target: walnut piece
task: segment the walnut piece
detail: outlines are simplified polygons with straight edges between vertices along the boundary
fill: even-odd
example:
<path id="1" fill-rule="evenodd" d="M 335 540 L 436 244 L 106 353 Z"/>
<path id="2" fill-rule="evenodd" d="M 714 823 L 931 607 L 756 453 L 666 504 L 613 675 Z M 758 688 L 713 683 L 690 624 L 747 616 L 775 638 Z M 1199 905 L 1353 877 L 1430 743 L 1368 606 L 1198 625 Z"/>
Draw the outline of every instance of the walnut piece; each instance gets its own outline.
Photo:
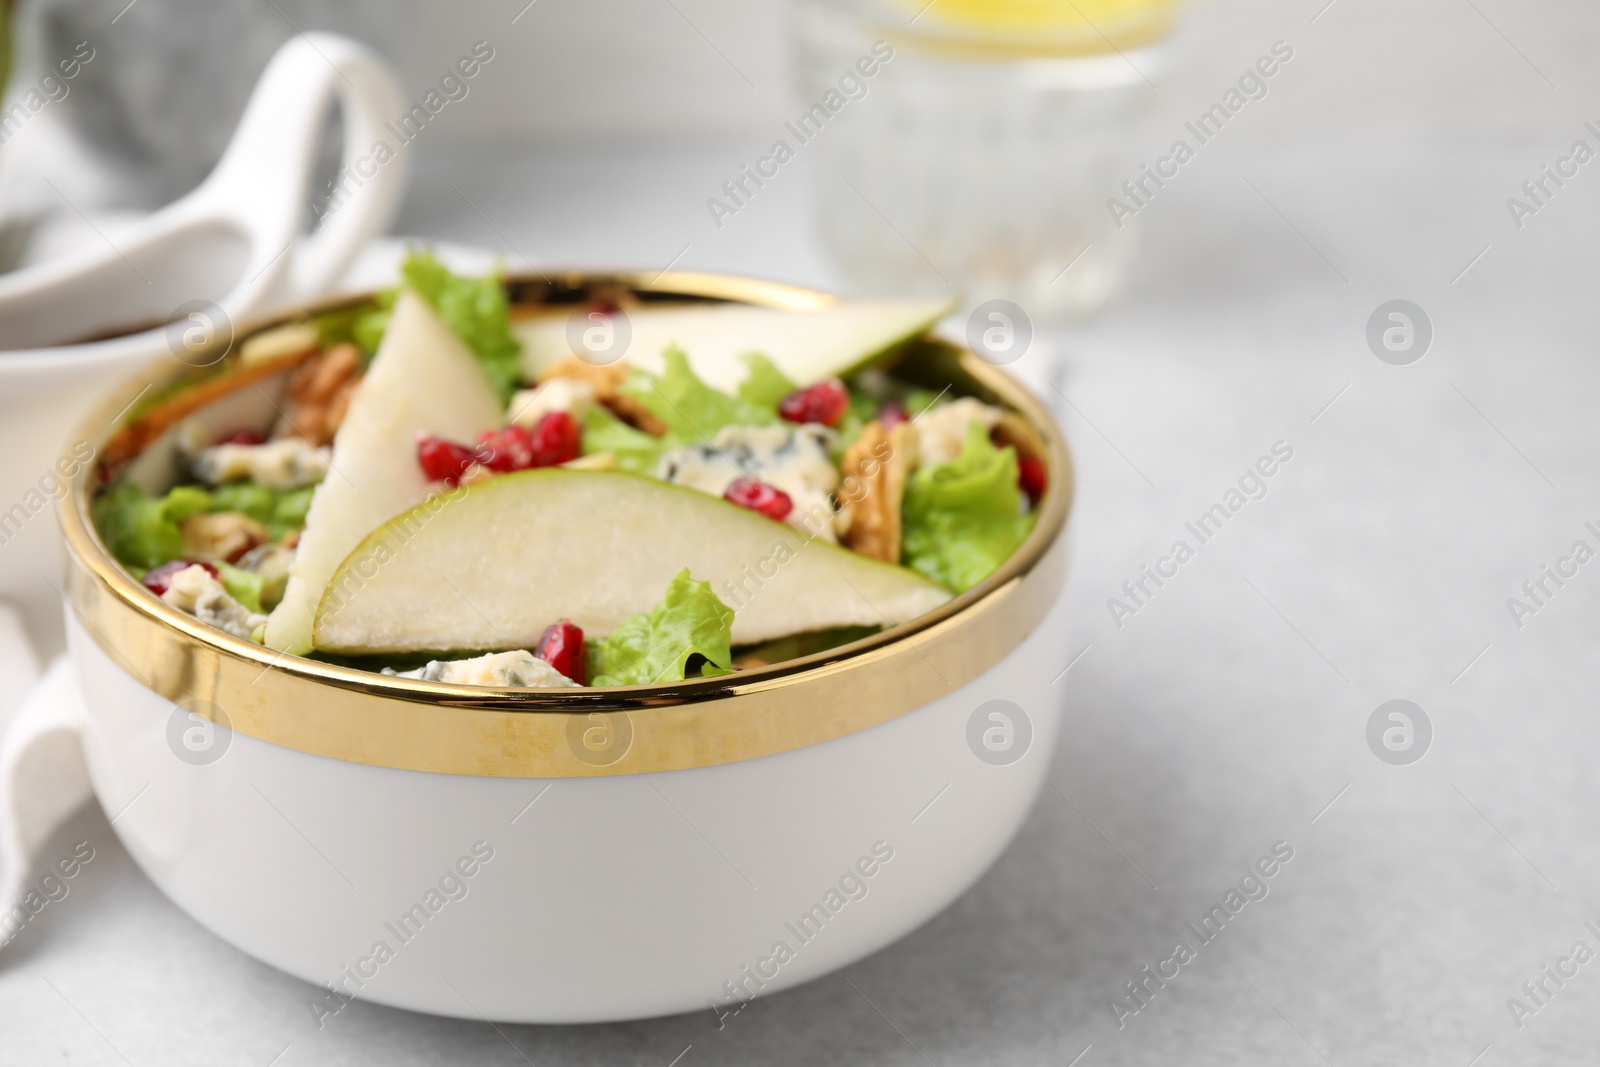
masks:
<path id="1" fill-rule="evenodd" d="M 918 440 L 916 432 L 909 423 L 901 423 L 887 433 L 879 420 L 869 423 L 846 451 L 840 465 L 844 480 L 838 496 L 850 508 L 851 518 L 843 539 L 846 545 L 860 554 L 890 563 L 899 563 L 901 556 L 901 510 L 906 484 L 918 461 Z"/>
<path id="2" fill-rule="evenodd" d="M 153 403 L 116 432 L 102 450 L 101 457 L 104 465 L 111 467 L 132 459 L 173 426 L 217 399 L 295 367 L 308 357 L 304 351 L 291 351 L 282 355 L 260 356 L 248 362 L 242 360 L 224 364 L 220 370 L 192 383 Z"/>
<path id="3" fill-rule="evenodd" d="M 194 514 L 178 523 L 186 558 L 209 561 L 223 560 L 231 563 L 252 549 L 268 540 L 268 532 L 262 524 L 241 513 L 233 512 Z"/>
<path id="4" fill-rule="evenodd" d="M 294 372 L 287 383 L 281 420 L 274 430 L 274 437 L 300 437 L 318 446 L 329 445 L 343 418 L 353 392 L 360 380 L 361 352 L 356 345 L 346 342 L 335 345 L 302 363 Z"/>
<path id="5" fill-rule="evenodd" d="M 565 378 L 580 381 L 588 385 L 596 399 L 624 420 L 639 429 L 656 436 L 663 436 L 669 429 L 637 399 L 621 392 L 621 386 L 630 377 L 631 369 L 621 362 L 604 365 L 592 364 L 574 355 L 559 361 L 547 369 L 541 377 L 546 381 L 555 378 Z"/>

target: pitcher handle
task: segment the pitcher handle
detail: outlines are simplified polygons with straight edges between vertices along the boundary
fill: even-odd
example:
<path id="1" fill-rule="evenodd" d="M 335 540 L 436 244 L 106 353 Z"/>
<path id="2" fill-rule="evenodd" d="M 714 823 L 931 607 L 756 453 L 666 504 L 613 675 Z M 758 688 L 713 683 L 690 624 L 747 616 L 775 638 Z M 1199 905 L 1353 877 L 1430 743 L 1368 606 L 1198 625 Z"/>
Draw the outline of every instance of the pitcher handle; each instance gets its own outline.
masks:
<path id="1" fill-rule="evenodd" d="M 58 827 L 93 795 L 83 753 L 82 736 L 84 717 L 76 678 L 65 655 L 57 657 L 17 711 L 0 740 L 0 948 L 31 918 L 26 887 L 39 849 Z"/>
<path id="2" fill-rule="evenodd" d="M 395 218 L 406 186 L 410 160 L 386 125 L 401 114 L 405 106 L 399 84 L 381 57 L 359 42 L 332 34 L 310 33 L 291 39 L 276 53 L 255 87 L 240 123 L 220 162 L 194 197 L 252 234 L 253 246 L 240 291 L 226 305 L 233 314 L 255 311 L 272 302 L 305 300 L 320 294 L 335 283 L 370 239 L 385 231 Z M 301 237 L 313 194 L 315 159 L 325 114 L 335 99 L 342 105 L 343 153 L 331 200 L 314 233 Z"/>

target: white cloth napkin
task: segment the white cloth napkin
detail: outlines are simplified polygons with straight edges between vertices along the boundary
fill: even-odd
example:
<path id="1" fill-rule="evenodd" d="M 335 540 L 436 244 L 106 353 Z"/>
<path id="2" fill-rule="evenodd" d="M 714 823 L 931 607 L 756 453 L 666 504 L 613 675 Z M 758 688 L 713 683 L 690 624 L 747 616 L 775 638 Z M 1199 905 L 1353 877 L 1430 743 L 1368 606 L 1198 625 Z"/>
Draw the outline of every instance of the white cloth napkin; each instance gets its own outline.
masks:
<path id="1" fill-rule="evenodd" d="M 36 654 L 23 629 L 18 612 L 0 603 L 0 751 L 0 932 L 16 926 L 3 921 L 12 908 L 26 908 L 27 884 L 33 855 L 54 830 L 92 795 L 81 743 L 82 704 L 67 657 L 58 655 L 41 677 Z"/>

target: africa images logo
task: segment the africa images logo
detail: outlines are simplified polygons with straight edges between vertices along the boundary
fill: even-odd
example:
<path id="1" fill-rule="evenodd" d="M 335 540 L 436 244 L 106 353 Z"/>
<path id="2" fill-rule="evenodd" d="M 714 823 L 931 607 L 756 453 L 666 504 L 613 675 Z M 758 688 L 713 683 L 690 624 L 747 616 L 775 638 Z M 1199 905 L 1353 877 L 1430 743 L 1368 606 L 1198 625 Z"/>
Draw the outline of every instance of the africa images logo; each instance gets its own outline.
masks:
<path id="1" fill-rule="evenodd" d="M 709 1005 L 716 1017 L 719 1030 L 724 1028 L 728 1018 L 736 1015 L 810 943 L 824 933 L 828 925 L 851 903 L 865 900 L 870 893 L 871 883 L 895 857 L 895 850 L 886 840 L 872 842 L 868 852 L 860 856 L 808 907 L 791 920 L 783 923 L 784 935 L 775 940 L 768 953 L 751 964 L 742 964 L 736 976 L 723 982 L 721 991 L 725 1000 L 710 999 Z"/>
<path id="2" fill-rule="evenodd" d="M 1269 853 L 1261 856 L 1224 895 L 1222 899 L 1201 916 L 1198 927 L 1193 921 L 1185 922 L 1187 935 L 1176 940 L 1170 953 L 1154 966 L 1142 966 L 1136 977 L 1125 982 L 1126 997 L 1111 997 L 1107 1003 L 1119 1030 L 1126 1027 L 1126 1020 L 1150 1005 L 1157 992 L 1179 977 L 1183 968 L 1197 959 L 1203 950 L 1219 937 L 1229 922 L 1243 911 L 1249 903 L 1263 901 L 1270 893 L 1270 882 L 1295 855 L 1293 847 L 1286 841 L 1279 840 L 1272 845 Z"/>

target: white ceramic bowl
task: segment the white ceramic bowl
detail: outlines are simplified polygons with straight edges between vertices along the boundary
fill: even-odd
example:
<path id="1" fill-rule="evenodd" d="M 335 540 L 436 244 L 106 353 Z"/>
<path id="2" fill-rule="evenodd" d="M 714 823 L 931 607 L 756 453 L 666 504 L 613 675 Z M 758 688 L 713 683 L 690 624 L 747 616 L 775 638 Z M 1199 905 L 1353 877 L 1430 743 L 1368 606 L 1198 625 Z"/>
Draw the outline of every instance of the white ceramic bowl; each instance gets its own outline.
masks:
<path id="1" fill-rule="evenodd" d="M 334 1024 L 345 995 L 420 1011 L 517 1022 L 593 1022 L 703 1009 L 721 1012 L 844 966 L 904 935 L 948 905 L 990 866 L 1023 821 L 1048 768 L 1061 714 L 1052 679 L 1061 666 L 1064 622 L 1058 601 L 1073 478 L 1064 442 L 1048 416 L 1015 382 L 969 354 L 945 353 L 952 368 L 1032 421 L 1046 444 L 1051 480 L 1034 536 L 989 580 L 932 615 L 838 650 L 721 679 L 614 690 L 486 690 L 385 677 L 273 653 L 207 628 L 153 598 L 110 560 L 87 518 L 87 478 L 61 509 L 71 558 L 69 644 L 87 710 L 81 733 L 95 790 L 127 849 L 158 886 L 201 923 L 240 949 L 316 985 L 306 998 L 325 1026 Z M 658 292 L 730 297 L 782 306 L 827 299 L 813 293 L 733 279 L 669 275 L 649 285 Z"/>

